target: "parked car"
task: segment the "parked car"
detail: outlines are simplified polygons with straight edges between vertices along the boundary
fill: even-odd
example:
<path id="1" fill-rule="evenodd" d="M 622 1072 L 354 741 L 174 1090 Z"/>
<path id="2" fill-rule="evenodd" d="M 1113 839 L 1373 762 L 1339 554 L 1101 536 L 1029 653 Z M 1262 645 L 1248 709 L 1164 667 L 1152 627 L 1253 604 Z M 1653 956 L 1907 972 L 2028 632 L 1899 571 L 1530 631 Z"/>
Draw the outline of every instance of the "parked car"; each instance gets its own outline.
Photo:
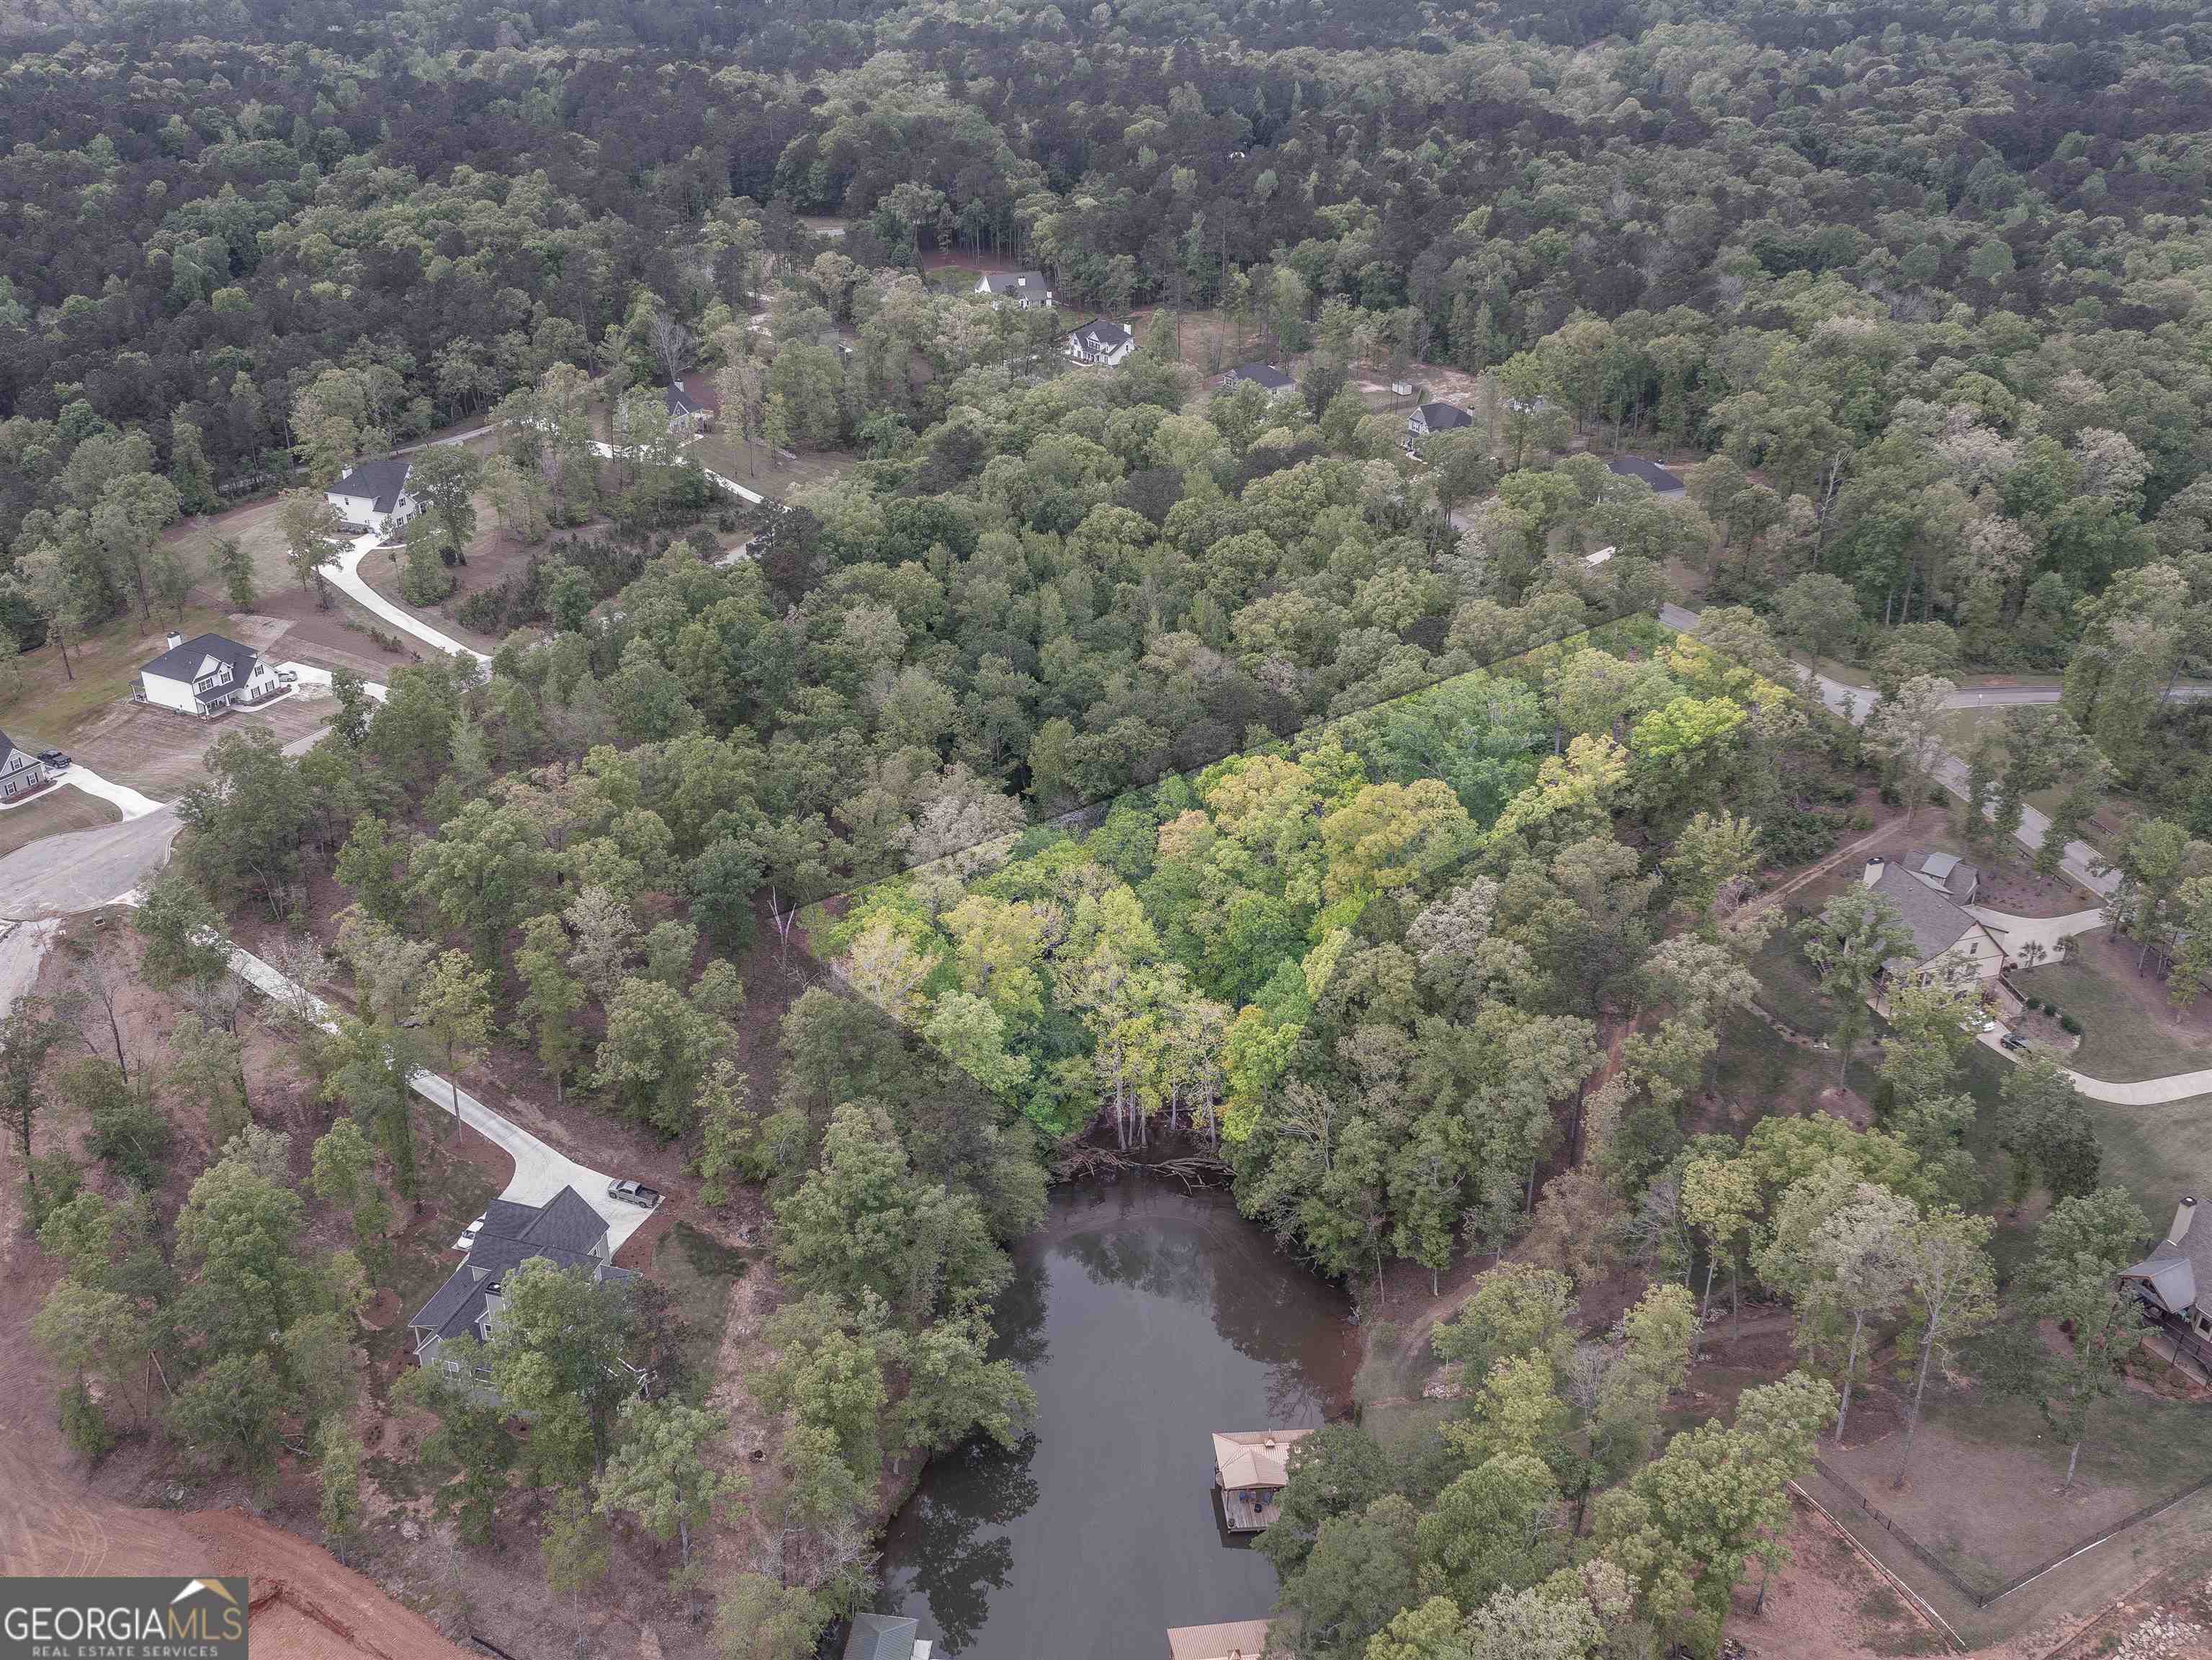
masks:
<path id="1" fill-rule="evenodd" d="M 71 765 L 71 757 L 58 749 L 49 749 L 40 752 L 39 759 L 51 770 L 58 771 L 65 769 Z"/>
<path id="2" fill-rule="evenodd" d="M 2023 1053 L 2027 1052 L 2031 1047 L 2028 1041 L 2016 1033 L 2007 1031 L 2001 1039 L 2002 1046 L 2008 1050 Z"/>
<path id="3" fill-rule="evenodd" d="M 466 1252 L 471 1249 L 485 1219 L 482 1214 L 470 1223 L 452 1245 L 453 1250 Z"/>
<path id="4" fill-rule="evenodd" d="M 662 1196 L 657 1189 L 634 1181 L 611 1180 L 608 1186 L 608 1197 L 653 1209 L 661 1201 Z"/>

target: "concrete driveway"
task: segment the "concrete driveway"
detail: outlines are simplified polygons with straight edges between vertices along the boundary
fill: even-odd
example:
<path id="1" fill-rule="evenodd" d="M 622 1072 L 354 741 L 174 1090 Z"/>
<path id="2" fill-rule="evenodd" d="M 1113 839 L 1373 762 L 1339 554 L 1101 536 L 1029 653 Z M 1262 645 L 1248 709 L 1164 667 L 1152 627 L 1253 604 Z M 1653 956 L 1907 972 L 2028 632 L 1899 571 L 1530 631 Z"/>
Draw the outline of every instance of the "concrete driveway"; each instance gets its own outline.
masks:
<path id="1" fill-rule="evenodd" d="M 362 560 L 384 539 L 374 532 L 356 538 L 332 561 L 319 568 L 333 586 L 368 610 L 406 633 L 445 653 L 489 663 L 489 658 L 423 623 L 412 613 L 385 599 L 357 574 Z"/>
<path id="2" fill-rule="evenodd" d="M 651 1217 L 651 1211 L 608 1198 L 610 1176 L 570 1159 L 465 1091 L 459 1091 L 458 1103 L 460 1122 L 507 1152 L 514 1163 L 514 1175 L 498 1197 L 519 1203 L 542 1206 L 566 1186 L 575 1189 L 608 1223 L 611 1250 L 617 1248 Z M 295 1005 L 303 996 L 314 1008 L 325 1030 L 335 1031 L 337 1025 L 326 1004 L 309 994 L 266 962 L 244 950 L 232 948 L 231 968 L 246 983 L 272 999 Z M 411 1089 L 440 1113 L 453 1113 L 457 1091 L 451 1080 L 427 1071 L 416 1072 L 409 1081 Z"/>
<path id="3" fill-rule="evenodd" d="M 2017 960 L 2024 946 L 2033 943 L 2043 946 L 2045 961 L 2057 961 L 2063 939 L 2093 931 L 2105 925 L 2106 919 L 2102 908 L 2090 909 L 2056 917 L 2030 918 L 2001 912 L 1979 906 L 1967 906 L 1967 911 L 1995 931 L 2006 953 Z"/>

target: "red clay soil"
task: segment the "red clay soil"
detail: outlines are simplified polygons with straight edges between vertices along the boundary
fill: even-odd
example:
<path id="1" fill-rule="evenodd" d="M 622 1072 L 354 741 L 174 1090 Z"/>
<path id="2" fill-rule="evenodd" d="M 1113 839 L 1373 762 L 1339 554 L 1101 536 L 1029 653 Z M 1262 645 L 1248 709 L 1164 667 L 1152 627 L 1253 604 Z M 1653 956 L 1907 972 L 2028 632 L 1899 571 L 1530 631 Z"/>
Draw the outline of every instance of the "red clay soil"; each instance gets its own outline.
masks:
<path id="1" fill-rule="evenodd" d="M 20 1237 L 9 1250 L 4 1286 L 0 1286 L 0 1395 L 16 1406 L 9 1433 L 0 1437 L 0 1572 L 8 1574 L 246 1574 L 256 1602 L 251 1628 L 254 1652 L 268 1660 L 458 1660 L 469 1652 L 447 1641 L 432 1625 L 315 1545 L 236 1510 L 167 1512 L 126 1506 L 88 1490 L 78 1459 L 64 1445 L 52 1410 L 56 1379 L 29 1340 L 30 1319 L 54 1277 L 52 1266 Z"/>

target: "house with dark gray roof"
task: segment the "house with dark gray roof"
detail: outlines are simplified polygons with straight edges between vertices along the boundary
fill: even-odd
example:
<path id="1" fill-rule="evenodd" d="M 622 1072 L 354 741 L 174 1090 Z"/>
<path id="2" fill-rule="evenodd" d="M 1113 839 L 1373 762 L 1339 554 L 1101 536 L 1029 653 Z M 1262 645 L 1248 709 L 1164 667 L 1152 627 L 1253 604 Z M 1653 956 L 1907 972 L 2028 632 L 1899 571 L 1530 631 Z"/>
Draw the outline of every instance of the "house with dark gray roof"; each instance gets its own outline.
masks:
<path id="1" fill-rule="evenodd" d="M 1865 886 L 1892 906 L 1912 936 L 1912 954 L 1893 958 L 1884 966 L 1891 980 L 1916 979 L 1923 981 L 1954 975 L 1968 976 L 1985 984 L 1995 981 L 2006 965 L 2003 947 L 1990 927 L 1941 890 L 1899 862 L 1876 856 L 1867 860 L 1863 877 Z"/>
<path id="2" fill-rule="evenodd" d="M 1042 273 L 1033 271 L 1029 271 L 991 273 L 981 276 L 974 292 L 1000 301 L 1009 301 L 1021 309 L 1050 307 L 1054 302 L 1054 294 Z"/>
<path id="3" fill-rule="evenodd" d="M 411 465 L 405 456 L 392 456 L 357 463 L 325 491 L 325 497 L 344 525 L 385 535 L 400 528 L 415 516 L 420 506 L 406 487 Z"/>
<path id="4" fill-rule="evenodd" d="M 1643 456 L 1626 454 L 1611 458 L 1607 463 L 1607 470 L 1617 477 L 1640 480 L 1650 487 L 1653 494 L 1663 496 L 1681 495 L 1685 489 L 1683 480 L 1662 465 Z"/>
<path id="5" fill-rule="evenodd" d="M 4 732 L 0 732 L 0 801 L 11 801 L 44 788 L 50 781 L 45 765 L 35 754 L 20 748 Z"/>
<path id="6" fill-rule="evenodd" d="M 289 689 L 296 677 L 289 671 L 279 671 L 252 648 L 218 635 L 204 634 L 187 641 L 171 632 L 164 653 L 141 666 L 131 700 L 203 717 L 222 715 L 235 707 L 251 707 L 268 701 Z"/>
<path id="7" fill-rule="evenodd" d="M 1929 852 L 1914 855 L 1909 863 L 1913 873 L 1927 885 L 1964 907 L 1974 904 L 1978 896 L 1979 873 L 1977 867 L 1950 853 Z"/>
<path id="8" fill-rule="evenodd" d="M 1085 324 L 1068 335 L 1064 350 L 1076 362 L 1088 366 L 1113 367 L 1121 363 L 1133 350 L 1135 337 L 1129 328 L 1120 323 L 1101 319 Z"/>
<path id="9" fill-rule="evenodd" d="M 1446 402 L 1432 401 L 1417 406 L 1408 412 L 1407 435 L 1408 446 L 1432 434 L 1463 429 L 1473 425 L 1473 417 L 1467 411 Z"/>
<path id="10" fill-rule="evenodd" d="M 932 1640 L 918 1637 L 919 1623 L 914 1617 L 865 1613 L 855 1615 L 842 1652 L 842 1660 L 929 1660 L 933 1649 Z"/>
<path id="11" fill-rule="evenodd" d="M 2200 1233 L 2192 1227 L 2197 1201 L 2191 1195 L 2180 1198 L 2166 1236 L 2145 1258 L 2121 1272 L 2121 1285 L 2134 1292 L 2154 1322 L 2172 1330 L 2179 1329 L 2199 1339 L 2212 1338 L 2212 1226 Z"/>
<path id="12" fill-rule="evenodd" d="M 720 398 L 706 377 L 694 373 L 678 377 L 664 390 L 664 404 L 668 422 L 668 430 L 672 434 L 693 435 L 710 429 L 720 408 Z"/>
<path id="13" fill-rule="evenodd" d="M 440 1361 L 440 1349 L 447 1340 L 465 1336 L 487 1342 L 502 1303 L 502 1286 L 526 1262 L 542 1259 L 560 1268 L 586 1273 L 594 1281 L 623 1282 L 635 1278 L 633 1271 L 612 1266 L 607 1221 L 572 1187 L 565 1186 L 544 1206 L 535 1207 L 495 1199 L 486 1208 L 464 1262 L 409 1322 L 415 1358 L 426 1369 L 442 1364 L 448 1377 L 459 1377 L 460 1361 Z M 489 1369 L 479 1366 L 477 1382 L 489 1377 Z"/>
<path id="14" fill-rule="evenodd" d="M 1234 368 L 1225 378 L 1225 384 L 1232 389 L 1239 384 L 1251 384 L 1258 386 L 1273 397 L 1279 397 L 1295 392 L 1296 384 L 1293 378 L 1271 363 L 1255 362 Z"/>

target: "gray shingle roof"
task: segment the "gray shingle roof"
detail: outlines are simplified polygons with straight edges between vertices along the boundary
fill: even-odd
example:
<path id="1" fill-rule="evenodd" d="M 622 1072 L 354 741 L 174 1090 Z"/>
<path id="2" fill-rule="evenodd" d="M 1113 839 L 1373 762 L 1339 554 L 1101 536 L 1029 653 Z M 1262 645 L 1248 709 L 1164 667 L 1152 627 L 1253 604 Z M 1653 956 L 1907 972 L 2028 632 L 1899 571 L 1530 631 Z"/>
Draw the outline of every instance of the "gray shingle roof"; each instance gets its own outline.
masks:
<path id="1" fill-rule="evenodd" d="M 373 511 L 387 515 L 395 510 L 411 464 L 406 457 L 392 456 L 359 463 L 337 481 L 331 492 L 349 496 L 373 498 Z"/>
<path id="2" fill-rule="evenodd" d="M 1607 465 L 1609 471 L 1617 476 L 1639 479 L 1650 485 L 1655 492 L 1662 494 L 1681 492 L 1685 487 L 1683 482 L 1663 466 L 1644 457 L 1634 455 L 1621 455 L 1609 459 Z"/>
<path id="3" fill-rule="evenodd" d="M 573 1187 L 565 1186 L 539 1212 L 520 1237 L 529 1244 L 587 1254 L 608 1231 L 607 1223 Z"/>
<path id="4" fill-rule="evenodd" d="M 911 1617 L 865 1613 L 855 1615 L 843 1652 L 843 1660 L 910 1660 L 918 1632 L 918 1620 Z"/>
<path id="5" fill-rule="evenodd" d="M 1419 413 L 1425 426 L 1432 433 L 1459 429 L 1471 425 L 1474 418 L 1468 412 L 1448 403 L 1439 401 L 1425 404 L 1419 407 Z"/>
<path id="6" fill-rule="evenodd" d="M 1290 387 L 1295 384 L 1292 377 L 1269 363 L 1252 362 L 1236 368 L 1230 377 L 1232 380 L 1250 382 L 1270 391 L 1278 391 Z"/>
<path id="7" fill-rule="evenodd" d="M 994 295 L 1042 299 L 1048 292 L 1048 285 L 1042 273 L 1036 271 L 989 273 L 981 279 L 985 291 Z"/>
<path id="8" fill-rule="evenodd" d="M 565 1187 L 544 1206 L 537 1207 L 495 1199 L 488 1207 L 466 1259 L 409 1322 L 410 1327 L 432 1331 L 445 1339 L 471 1331 L 484 1310 L 484 1293 L 527 1261 L 542 1257 L 561 1268 L 596 1266 L 592 1249 L 607 1232 L 607 1222 L 571 1187 Z M 611 1281 L 635 1278 L 629 1271 L 608 1268 L 602 1275 Z"/>
<path id="9" fill-rule="evenodd" d="M 236 681 L 242 683 L 250 674 L 258 655 L 252 648 L 212 633 L 201 635 L 170 648 L 143 666 L 140 672 L 186 683 L 197 678 L 201 666 L 210 656 L 229 664 Z"/>
<path id="10" fill-rule="evenodd" d="M 2194 1222 L 2179 1244 L 2164 1237 L 2148 1256 L 2124 1271 L 2124 1277 L 2144 1279 L 2160 1304 L 2173 1314 L 2184 1314 L 2205 1302 L 2207 1287 L 2212 1287 L 2212 1222 Z M 2192 1211 L 2203 1207 L 2192 1205 L 2185 1207 Z"/>
<path id="11" fill-rule="evenodd" d="M 1912 935 L 1919 962 L 1924 962 L 1954 946 L 1967 932 L 1978 926 L 1978 921 L 1947 897 L 1931 889 L 1896 861 L 1886 861 L 1878 880 L 1870 885 L 1875 894 L 1892 903 Z"/>
<path id="12" fill-rule="evenodd" d="M 1094 350 L 1105 350 L 1127 344 L 1133 338 L 1130 331 L 1121 324 L 1105 319 L 1095 319 L 1073 332 L 1075 338 Z"/>

